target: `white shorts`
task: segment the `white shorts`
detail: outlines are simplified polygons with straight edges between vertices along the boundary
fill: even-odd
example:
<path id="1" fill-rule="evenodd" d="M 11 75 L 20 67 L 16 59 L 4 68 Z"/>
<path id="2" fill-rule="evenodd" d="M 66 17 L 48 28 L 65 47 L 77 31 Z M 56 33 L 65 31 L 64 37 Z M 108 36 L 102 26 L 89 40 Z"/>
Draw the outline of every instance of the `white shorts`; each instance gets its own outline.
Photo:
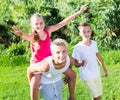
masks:
<path id="1" fill-rule="evenodd" d="M 97 78 L 85 81 L 86 84 L 93 98 L 95 98 L 102 95 L 102 85 L 101 78 L 98 76 Z"/>

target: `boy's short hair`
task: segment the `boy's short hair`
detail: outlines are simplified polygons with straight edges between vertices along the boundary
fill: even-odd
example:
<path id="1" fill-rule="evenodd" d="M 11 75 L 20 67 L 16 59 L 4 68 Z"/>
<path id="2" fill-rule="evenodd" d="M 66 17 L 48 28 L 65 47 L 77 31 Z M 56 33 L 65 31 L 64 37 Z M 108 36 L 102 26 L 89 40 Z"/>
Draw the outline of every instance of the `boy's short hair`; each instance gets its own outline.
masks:
<path id="1" fill-rule="evenodd" d="M 51 44 L 51 48 L 54 44 L 55 46 L 64 45 L 67 49 L 68 45 L 68 44 L 64 39 L 58 38 L 54 40 L 53 40 Z"/>
<path id="2" fill-rule="evenodd" d="M 83 22 L 85 23 L 81 23 L 78 27 L 78 29 L 79 31 L 81 27 L 88 26 L 90 27 L 89 23 Z"/>

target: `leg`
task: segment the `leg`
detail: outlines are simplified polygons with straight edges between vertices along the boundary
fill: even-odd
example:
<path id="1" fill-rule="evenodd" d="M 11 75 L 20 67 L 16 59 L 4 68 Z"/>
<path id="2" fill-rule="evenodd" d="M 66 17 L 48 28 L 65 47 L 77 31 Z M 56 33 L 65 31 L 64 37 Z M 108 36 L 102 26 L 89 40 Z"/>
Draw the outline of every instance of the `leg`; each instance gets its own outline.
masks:
<path id="1" fill-rule="evenodd" d="M 74 94 L 76 81 L 76 73 L 70 68 L 68 68 L 64 74 L 69 78 L 68 83 L 69 90 L 70 96 L 68 99 L 69 100 L 75 100 L 75 95 Z"/>
<path id="2" fill-rule="evenodd" d="M 102 95 L 102 85 L 100 77 L 97 77 L 97 78 L 85 81 L 86 84 L 88 88 L 93 99 L 91 100 L 100 100 L 100 96 Z"/>
<path id="3" fill-rule="evenodd" d="M 34 74 L 32 78 L 31 77 L 30 86 L 30 92 L 31 100 L 38 100 L 38 89 L 40 78 L 40 74 Z"/>
<path id="4" fill-rule="evenodd" d="M 99 96 L 95 98 L 92 99 L 95 100 L 100 100 L 100 96 Z"/>

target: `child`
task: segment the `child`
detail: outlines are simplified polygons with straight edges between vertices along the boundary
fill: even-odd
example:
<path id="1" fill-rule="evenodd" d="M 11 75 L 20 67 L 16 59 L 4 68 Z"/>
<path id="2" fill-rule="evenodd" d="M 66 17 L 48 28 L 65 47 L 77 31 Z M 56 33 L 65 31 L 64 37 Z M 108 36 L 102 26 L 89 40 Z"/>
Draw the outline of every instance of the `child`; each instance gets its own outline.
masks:
<path id="1" fill-rule="evenodd" d="M 45 28 L 45 25 L 44 20 L 42 16 L 40 14 L 36 13 L 31 17 L 30 24 L 32 28 L 32 33 L 28 35 L 22 32 L 18 27 L 14 26 L 12 27 L 13 31 L 14 34 L 21 37 L 26 40 L 29 41 L 30 41 L 31 45 L 32 56 L 31 59 L 31 64 L 34 64 L 41 61 L 45 58 L 51 55 L 50 46 L 50 37 L 52 32 L 56 31 L 64 26 L 71 21 L 85 10 L 87 9 L 87 5 L 83 5 L 80 10 L 70 16 L 59 23 L 58 24 L 49 26 Z M 35 74 L 32 78 L 30 82 L 30 90 L 31 100 L 39 100 L 37 99 L 38 97 L 38 87 L 40 76 L 40 74 Z"/>
<path id="2" fill-rule="evenodd" d="M 75 45 L 74 48 L 72 56 L 75 60 L 75 66 L 79 68 L 81 79 L 82 80 L 85 82 L 90 91 L 93 98 L 93 100 L 100 100 L 100 96 L 102 95 L 102 87 L 100 75 L 100 67 L 99 69 L 98 64 L 96 58 L 96 56 L 101 65 L 104 71 L 105 75 L 106 78 L 108 75 L 108 74 L 102 59 L 98 51 L 97 45 L 96 41 L 92 40 L 91 39 L 92 32 L 90 28 L 90 25 L 87 23 L 83 23 L 78 27 L 79 33 L 79 34 L 82 38 L 82 41 Z"/>
<path id="3" fill-rule="evenodd" d="M 62 97 L 62 73 L 63 73 L 69 78 L 68 83 L 70 96 L 68 100 L 75 100 L 74 91 L 75 88 L 76 74 L 72 69 L 72 66 L 74 62 L 74 59 L 69 57 L 68 54 L 67 43 L 62 39 L 55 39 L 51 44 L 51 51 L 52 55 L 48 57 L 43 60 L 42 61 L 30 66 L 27 71 L 28 79 L 31 81 L 34 72 L 39 72 L 43 73 L 41 75 L 40 86 L 40 90 L 44 98 L 44 100 L 63 100 Z"/>

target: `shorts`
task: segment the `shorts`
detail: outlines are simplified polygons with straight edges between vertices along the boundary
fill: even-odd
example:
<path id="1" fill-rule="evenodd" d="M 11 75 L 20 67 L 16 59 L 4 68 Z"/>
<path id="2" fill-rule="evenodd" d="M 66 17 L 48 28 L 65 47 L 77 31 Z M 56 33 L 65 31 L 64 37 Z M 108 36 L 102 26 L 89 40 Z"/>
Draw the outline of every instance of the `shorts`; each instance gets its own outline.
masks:
<path id="1" fill-rule="evenodd" d="M 42 95 L 44 99 L 45 100 L 62 100 L 62 90 L 63 80 L 60 80 L 54 83 L 46 84 L 41 84 L 40 87 L 40 92 Z"/>
<path id="2" fill-rule="evenodd" d="M 102 84 L 100 76 L 97 77 L 97 78 L 85 81 L 86 84 L 93 98 L 95 98 L 102 95 Z"/>

